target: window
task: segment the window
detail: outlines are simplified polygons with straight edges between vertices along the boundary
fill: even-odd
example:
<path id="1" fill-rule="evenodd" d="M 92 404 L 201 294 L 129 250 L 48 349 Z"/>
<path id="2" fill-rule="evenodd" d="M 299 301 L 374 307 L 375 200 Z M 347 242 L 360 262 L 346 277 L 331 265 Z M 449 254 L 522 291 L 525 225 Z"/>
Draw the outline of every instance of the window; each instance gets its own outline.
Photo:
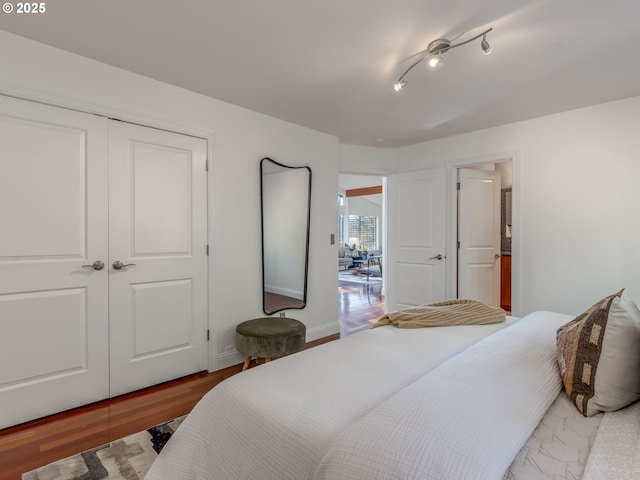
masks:
<path id="1" fill-rule="evenodd" d="M 339 245 L 343 245 L 346 243 L 345 226 L 345 195 L 340 193 L 338 195 L 338 212 L 339 210 L 338 219 L 338 241 Z"/>
<path id="2" fill-rule="evenodd" d="M 349 215 L 349 245 L 356 243 L 356 246 L 361 249 L 365 247 L 369 250 L 378 250 L 378 217 L 372 216 L 365 216 Z"/>
<path id="3" fill-rule="evenodd" d="M 338 217 L 338 241 L 340 245 L 344 245 L 346 241 L 345 235 L 344 222 L 344 216 L 345 215 L 341 214 Z"/>

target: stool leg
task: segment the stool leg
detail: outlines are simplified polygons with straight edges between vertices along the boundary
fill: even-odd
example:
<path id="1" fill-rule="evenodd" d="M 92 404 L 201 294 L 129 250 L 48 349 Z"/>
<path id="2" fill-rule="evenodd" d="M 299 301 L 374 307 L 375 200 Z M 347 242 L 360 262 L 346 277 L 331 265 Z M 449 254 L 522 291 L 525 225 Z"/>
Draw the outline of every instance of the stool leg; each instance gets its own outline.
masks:
<path id="1" fill-rule="evenodd" d="M 243 365 L 242 371 L 246 370 L 248 367 L 251 359 L 251 355 L 247 355 L 247 356 Z"/>

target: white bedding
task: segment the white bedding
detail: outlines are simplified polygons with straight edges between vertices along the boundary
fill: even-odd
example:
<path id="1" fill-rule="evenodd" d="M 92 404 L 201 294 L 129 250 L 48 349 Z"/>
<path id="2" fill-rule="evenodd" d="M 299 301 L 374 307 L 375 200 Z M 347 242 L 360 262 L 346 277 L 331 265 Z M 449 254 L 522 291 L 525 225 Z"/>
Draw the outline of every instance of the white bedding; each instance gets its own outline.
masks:
<path id="1" fill-rule="evenodd" d="M 557 370 L 555 332 L 568 319 L 563 315 L 538 312 L 521 319 L 518 323 L 479 342 L 442 364 L 377 407 L 338 437 L 316 471 L 315 480 L 403 479 L 438 480 L 502 479 L 507 469 L 560 391 L 561 381 Z"/>
<path id="2" fill-rule="evenodd" d="M 510 341 L 498 347 L 491 335 L 509 337 L 510 326 L 528 328 L 523 321 L 510 318 L 503 324 L 406 330 L 384 327 L 367 331 L 257 367 L 224 381 L 203 398 L 162 451 L 146 478 L 150 480 L 223 479 L 361 479 L 479 479 L 532 480 L 607 480 L 640 479 L 640 402 L 623 410 L 589 418 L 581 417 L 562 393 L 557 397 L 557 373 L 549 383 L 539 376 L 540 398 L 531 406 L 525 403 L 532 382 L 497 359 L 503 351 L 520 352 L 522 347 Z M 547 333 L 573 317 L 545 312 L 533 314 L 536 326 Z M 519 354 L 526 365 L 548 370 L 549 351 L 537 360 Z M 447 470 L 430 476 L 426 473 L 434 461 Z M 481 392 L 478 403 L 475 396 L 462 393 L 465 385 L 477 384 L 470 391 Z M 485 413 L 486 405 L 495 403 L 505 414 Z M 531 436 L 529 434 L 550 402 L 554 401 Z M 433 435 L 435 430 L 448 447 L 444 449 Z M 468 361 L 472 366 L 467 374 L 458 375 Z M 420 409 L 432 416 L 418 414 L 418 425 L 414 413 Z M 451 385 L 462 390 L 452 396 Z M 474 417 L 481 421 L 471 425 Z"/>
<path id="3" fill-rule="evenodd" d="M 234 376 L 218 385 L 201 400 L 165 447 L 153 465 L 146 478 L 150 480 L 213 479 L 299 480 L 311 477 L 318 464 L 339 434 L 398 391 L 422 377 L 446 360 L 485 337 L 514 323 L 515 319 L 509 318 L 504 323 L 488 325 L 445 327 L 409 330 L 386 327 L 366 331 L 277 360 Z"/>
<path id="4" fill-rule="evenodd" d="M 563 390 L 558 396 L 530 437 L 516 456 L 503 480 L 583 480 L 584 471 L 601 422 L 603 418 L 603 413 L 586 418 L 579 412 Z M 591 479 L 598 480 L 598 476 Z"/>
<path id="5" fill-rule="evenodd" d="M 618 411 L 605 413 L 600 426 L 585 469 L 583 480 L 638 480 L 640 476 L 640 401 Z"/>
<path id="6" fill-rule="evenodd" d="M 562 391 L 518 454 L 506 474 L 503 480 L 640 480 L 640 401 L 618 411 L 597 414 L 591 417 L 582 416 L 568 398 L 566 392 Z"/>

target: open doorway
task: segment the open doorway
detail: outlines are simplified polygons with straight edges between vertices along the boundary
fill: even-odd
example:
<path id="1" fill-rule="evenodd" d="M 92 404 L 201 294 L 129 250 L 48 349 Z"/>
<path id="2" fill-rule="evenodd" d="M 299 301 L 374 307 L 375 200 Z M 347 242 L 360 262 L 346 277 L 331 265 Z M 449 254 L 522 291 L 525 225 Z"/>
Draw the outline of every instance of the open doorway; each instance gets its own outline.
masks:
<path id="1" fill-rule="evenodd" d="M 369 328 L 384 312 L 383 278 L 384 272 L 384 253 L 383 248 L 385 237 L 383 176 L 340 174 L 339 179 L 338 206 L 338 233 L 336 241 L 338 248 L 338 260 L 339 320 L 342 337 Z"/>
<path id="2" fill-rule="evenodd" d="M 499 185 L 498 198 L 493 204 L 501 203 L 502 194 L 512 193 L 513 210 L 511 225 L 498 228 L 497 237 L 510 235 L 505 249 L 499 241 L 491 248 L 491 263 L 500 270 L 504 262 L 510 270 L 501 275 L 506 288 L 510 288 L 508 301 L 499 302 L 515 315 L 519 314 L 519 221 L 518 217 L 520 165 L 519 152 L 514 152 L 472 160 L 466 159 L 448 162 L 444 167 L 398 173 L 386 178 L 385 202 L 388 213 L 385 265 L 385 307 L 388 312 L 468 295 L 459 292 L 458 245 L 459 240 L 458 203 L 459 191 L 456 187 L 459 170 L 483 164 L 491 164 L 491 170 L 508 166 L 509 175 L 503 175 L 508 183 Z M 479 268 L 476 272 L 482 281 L 482 272 Z"/>
<path id="3" fill-rule="evenodd" d="M 513 163 L 510 159 L 498 162 L 484 163 L 456 168 L 456 235 L 457 241 L 456 250 L 457 276 L 456 289 L 458 298 L 473 298 L 494 306 L 500 306 L 508 312 L 511 312 L 511 258 L 512 218 L 511 197 L 513 186 Z"/>

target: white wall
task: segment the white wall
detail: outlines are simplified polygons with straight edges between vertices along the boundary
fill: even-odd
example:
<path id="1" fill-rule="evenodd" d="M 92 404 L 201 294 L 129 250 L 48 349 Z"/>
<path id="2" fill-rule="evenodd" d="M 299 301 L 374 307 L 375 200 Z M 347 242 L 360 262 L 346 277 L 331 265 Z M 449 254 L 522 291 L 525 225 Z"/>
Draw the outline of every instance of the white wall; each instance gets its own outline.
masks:
<path id="1" fill-rule="evenodd" d="M 348 215 L 371 216 L 382 217 L 381 193 L 375 195 L 371 195 L 351 197 L 347 197 L 348 207 Z"/>
<path id="2" fill-rule="evenodd" d="M 572 314 L 581 312 L 599 299 L 624 287 L 636 302 L 640 301 L 640 250 L 637 246 L 640 235 L 638 212 L 640 205 L 640 136 L 637 129 L 640 124 L 640 96 L 628 99 L 397 149 L 397 168 L 401 172 L 441 166 L 464 159 L 489 158 L 503 158 L 502 152 L 519 152 L 520 172 L 514 171 L 514 195 L 520 181 L 520 203 L 513 208 L 520 221 L 519 252 L 514 251 L 514 262 L 519 261 L 519 269 L 513 272 L 518 278 L 520 298 L 519 313 L 524 314 L 536 310 L 551 310 Z"/>
<path id="3" fill-rule="evenodd" d="M 287 315 L 301 320 L 307 325 L 307 341 L 340 331 L 337 321 L 337 267 L 335 247 L 329 244 L 329 235 L 336 231 L 336 200 L 339 148 L 337 138 L 203 96 L 0 31 L 0 43 L 3 47 L 2 67 L 0 71 L 0 92 L 37 99 L 151 125 L 210 136 L 209 210 L 211 251 L 210 292 L 210 324 L 214 334 L 210 352 L 210 368 L 220 368 L 237 362 L 241 358 L 233 351 L 235 326 L 244 320 L 262 316 L 259 160 L 266 156 L 289 165 L 309 165 L 313 172 L 308 302 L 306 309 L 289 311 Z"/>
<path id="4" fill-rule="evenodd" d="M 340 163 L 339 167 L 341 173 L 368 174 L 385 175 L 395 173 L 395 162 L 396 150 L 389 148 L 377 148 L 366 146 L 340 144 L 339 148 L 340 156 Z"/>

